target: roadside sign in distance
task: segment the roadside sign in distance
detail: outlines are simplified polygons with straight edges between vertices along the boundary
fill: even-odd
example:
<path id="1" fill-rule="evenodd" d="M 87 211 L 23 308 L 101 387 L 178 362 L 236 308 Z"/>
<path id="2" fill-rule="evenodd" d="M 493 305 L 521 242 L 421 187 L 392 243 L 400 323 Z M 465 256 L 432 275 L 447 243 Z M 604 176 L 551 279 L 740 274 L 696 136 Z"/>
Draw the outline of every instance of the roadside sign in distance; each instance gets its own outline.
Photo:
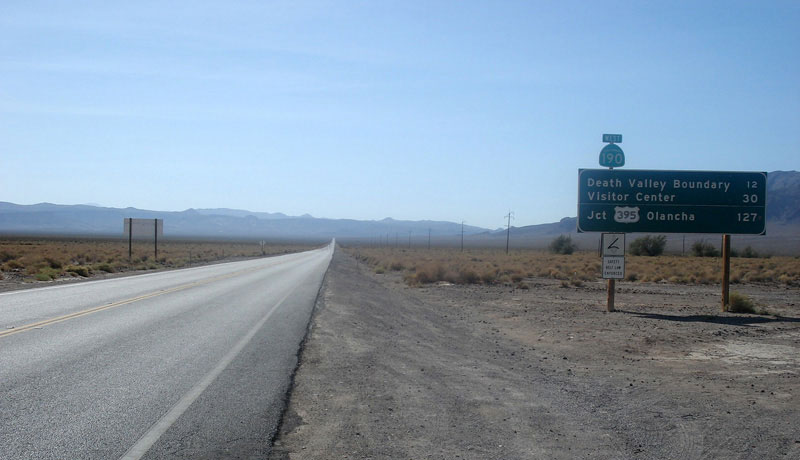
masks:
<path id="1" fill-rule="evenodd" d="M 602 257 L 613 256 L 625 256 L 625 233 L 603 233 L 601 238 L 602 244 Z"/>

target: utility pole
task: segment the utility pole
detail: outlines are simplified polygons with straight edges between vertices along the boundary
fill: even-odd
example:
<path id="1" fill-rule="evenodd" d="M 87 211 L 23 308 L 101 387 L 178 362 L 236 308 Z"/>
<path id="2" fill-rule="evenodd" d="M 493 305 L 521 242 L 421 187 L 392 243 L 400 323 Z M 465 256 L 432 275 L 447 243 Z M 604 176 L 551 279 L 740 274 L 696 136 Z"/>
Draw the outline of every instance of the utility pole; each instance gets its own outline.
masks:
<path id="1" fill-rule="evenodd" d="M 428 250 L 430 250 L 431 246 L 431 230 L 429 227 L 428 238 Z"/>
<path id="2" fill-rule="evenodd" d="M 399 235 L 397 231 L 396 233 L 395 244 L 395 248 L 398 248 Z"/>
<path id="3" fill-rule="evenodd" d="M 409 230 L 408 247 L 410 250 L 411 246 L 411 236 L 412 232 L 413 231 Z"/>
<path id="4" fill-rule="evenodd" d="M 513 212 L 509 211 L 509 212 L 505 217 L 508 219 L 507 224 L 507 235 L 506 254 L 510 253 L 509 252 L 510 232 L 510 221 L 513 217 Z"/>
<path id="5" fill-rule="evenodd" d="M 461 252 L 463 252 L 464 246 L 464 221 L 462 221 L 461 224 Z"/>

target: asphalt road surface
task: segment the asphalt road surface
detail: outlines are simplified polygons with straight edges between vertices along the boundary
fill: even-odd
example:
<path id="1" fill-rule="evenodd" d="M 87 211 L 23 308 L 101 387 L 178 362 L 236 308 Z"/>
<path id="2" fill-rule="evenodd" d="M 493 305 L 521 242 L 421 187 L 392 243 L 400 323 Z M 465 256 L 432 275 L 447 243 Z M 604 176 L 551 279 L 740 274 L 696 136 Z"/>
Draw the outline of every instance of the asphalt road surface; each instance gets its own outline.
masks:
<path id="1" fill-rule="evenodd" d="M 264 458 L 284 405 L 284 399 L 313 307 L 333 251 L 333 244 L 323 249 L 277 257 L 0 294 L 0 457 L 6 459 Z"/>

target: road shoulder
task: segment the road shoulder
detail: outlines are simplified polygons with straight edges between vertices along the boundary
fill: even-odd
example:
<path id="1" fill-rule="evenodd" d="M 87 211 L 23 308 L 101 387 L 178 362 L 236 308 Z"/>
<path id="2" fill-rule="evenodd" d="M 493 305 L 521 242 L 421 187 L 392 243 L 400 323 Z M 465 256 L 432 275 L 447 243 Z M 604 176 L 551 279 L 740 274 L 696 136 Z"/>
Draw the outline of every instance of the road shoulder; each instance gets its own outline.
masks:
<path id="1" fill-rule="evenodd" d="M 620 295 L 620 306 L 627 311 L 610 315 L 602 312 L 599 303 L 584 300 L 603 296 L 593 286 L 565 289 L 544 280 L 523 292 L 504 287 L 471 287 L 447 286 L 413 289 L 382 275 L 370 274 L 351 257 L 336 251 L 295 379 L 286 414 L 271 455 L 271 459 L 390 458 L 646 458 L 779 458 L 800 453 L 793 416 L 797 408 L 798 379 L 795 362 L 762 363 L 705 359 L 712 350 L 724 351 L 737 343 L 761 343 L 773 350 L 793 350 L 800 335 L 796 316 L 780 322 L 747 317 L 703 321 L 714 308 L 702 292 L 636 287 Z M 669 307 L 674 302 L 695 302 L 696 305 Z"/>

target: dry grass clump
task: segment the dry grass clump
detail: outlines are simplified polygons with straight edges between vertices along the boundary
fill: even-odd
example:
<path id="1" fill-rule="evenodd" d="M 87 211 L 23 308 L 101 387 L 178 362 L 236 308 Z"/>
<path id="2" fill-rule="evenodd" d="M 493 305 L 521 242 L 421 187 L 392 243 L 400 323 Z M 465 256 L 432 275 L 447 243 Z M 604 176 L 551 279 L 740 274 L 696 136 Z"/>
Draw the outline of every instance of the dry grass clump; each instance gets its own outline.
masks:
<path id="1" fill-rule="evenodd" d="M 770 312 L 762 308 L 758 308 L 753 300 L 746 295 L 735 292 L 731 292 L 729 296 L 729 303 L 727 311 L 735 313 L 745 313 L 763 315 L 769 315 Z"/>
<path id="2" fill-rule="evenodd" d="M 554 254 L 542 251 L 517 251 L 508 255 L 500 251 L 489 249 L 461 251 L 446 249 L 400 249 L 378 248 L 359 248 L 348 250 L 361 261 L 371 266 L 376 273 L 385 273 L 391 271 L 402 271 L 405 281 L 410 285 L 430 284 L 442 281 L 457 284 L 513 284 L 525 290 L 524 280 L 535 276 L 569 280 L 588 281 L 596 278 L 601 264 L 591 253 L 577 253 L 570 255 Z"/>
<path id="3" fill-rule="evenodd" d="M 595 252 L 578 252 L 568 255 L 556 254 L 539 250 L 517 250 L 507 255 L 503 250 L 489 249 L 472 249 L 462 252 L 456 249 L 429 249 L 350 248 L 347 250 L 361 261 L 371 266 L 376 273 L 401 272 L 408 285 L 421 285 L 443 281 L 455 284 L 523 284 L 525 279 L 537 277 L 561 280 L 565 287 L 580 287 L 586 282 L 600 279 L 601 259 Z M 661 282 L 683 284 L 718 284 L 721 279 L 721 258 L 678 256 L 630 256 L 626 257 L 626 282 Z M 772 257 L 768 259 L 736 258 L 731 259 L 731 283 L 778 283 L 791 286 L 800 286 L 800 258 L 784 257 Z"/>
<path id="4" fill-rule="evenodd" d="M 736 313 L 756 313 L 755 305 L 751 299 L 745 295 L 735 292 L 731 292 L 729 296 L 729 302 L 728 311 Z"/>
<path id="5" fill-rule="evenodd" d="M 110 273 L 135 270 L 149 270 L 168 267 L 176 268 L 230 258 L 243 258 L 262 256 L 261 246 L 257 242 L 213 241 L 179 241 L 171 240 L 159 241 L 158 260 L 154 259 L 153 242 L 134 242 L 132 260 L 128 260 L 128 242 L 121 239 L 25 238 L 0 238 L 0 275 L 14 273 L 22 276 L 26 280 L 48 281 L 62 277 L 88 277 L 98 273 Z M 264 256 L 308 250 L 311 246 L 291 245 L 269 245 L 264 247 Z"/>

